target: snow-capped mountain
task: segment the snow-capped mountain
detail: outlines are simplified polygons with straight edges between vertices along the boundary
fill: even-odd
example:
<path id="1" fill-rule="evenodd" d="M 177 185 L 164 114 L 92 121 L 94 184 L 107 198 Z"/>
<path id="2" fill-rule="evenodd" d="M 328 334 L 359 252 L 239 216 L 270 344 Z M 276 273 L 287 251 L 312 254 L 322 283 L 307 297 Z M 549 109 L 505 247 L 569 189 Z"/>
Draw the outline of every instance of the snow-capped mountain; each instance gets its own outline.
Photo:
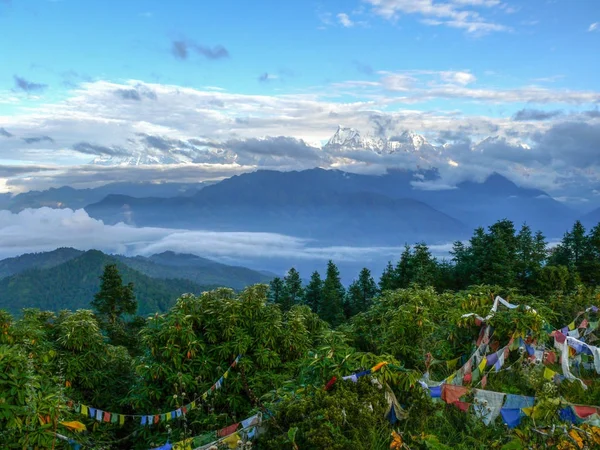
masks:
<path id="1" fill-rule="evenodd" d="M 133 166 L 156 165 L 182 164 L 199 163 L 230 163 L 235 162 L 236 155 L 231 152 L 224 149 L 214 148 L 197 147 L 190 145 L 186 145 L 179 148 L 172 148 L 164 150 L 154 148 L 140 147 L 131 151 L 131 154 L 125 155 L 97 156 L 91 163 L 96 165 L 115 166 Z"/>
<path id="2" fill-rule="evenodd" d="M 339 126 L 335 133 L 323 147 L 326 150 L 338 152 L 357 150 L 370 150 L 380 154 L 388 154 L 405 152 L 410 153 L 426 151 L 435 151 L 435 148 L 421 135 L 406 130 L 402 134 L 388 138 L 382 138 L 368 134 L 363 137 L 357 129 Z"/>

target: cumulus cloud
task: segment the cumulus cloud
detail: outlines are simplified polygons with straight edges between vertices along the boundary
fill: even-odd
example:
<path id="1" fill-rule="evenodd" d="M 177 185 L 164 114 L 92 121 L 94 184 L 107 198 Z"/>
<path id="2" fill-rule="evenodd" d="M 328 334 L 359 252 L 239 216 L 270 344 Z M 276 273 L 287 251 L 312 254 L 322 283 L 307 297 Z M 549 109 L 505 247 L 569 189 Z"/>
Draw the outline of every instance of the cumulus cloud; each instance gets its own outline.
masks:
<path id="1" fill-rule="evenodd" d="M 14 78 L 16 88 L 29 93 L 39 92 L 45 90 L 48 86 L 45 84 L 38 83 L 26 80 L 25 78 L 15 75 Z"/>
<path id="2" fill-rule="evenodd" d="M 229 52 L 223 45 L 216 45 L 212 47 L 202 44 L 201 44 L 189 39 L 183 40 L 176 40 L 172 42 L 171 53 L 177 58 L 183 60 L 187 60 L 191 52 L 193 52 L 210 60 L 216 60 L 230 57 Z"/>
<path id="3" fill-rule="evenodd" d="M 532 109 L 525 108 L 516 112 L 513 117 L 513 120 L 518 121 L 541 121 L 551 119 L 556 117 L 562 114 L 562 111 L 558 110 L 551 111 L 547 111 Z"/>
<path id="4" fill-rule="evenodd" d="M 337 13 L 337 18 L 339 22 L 342 26 L 347 28 L 355 26 L 354 25 L 354 23 L 346 13 Z"/>

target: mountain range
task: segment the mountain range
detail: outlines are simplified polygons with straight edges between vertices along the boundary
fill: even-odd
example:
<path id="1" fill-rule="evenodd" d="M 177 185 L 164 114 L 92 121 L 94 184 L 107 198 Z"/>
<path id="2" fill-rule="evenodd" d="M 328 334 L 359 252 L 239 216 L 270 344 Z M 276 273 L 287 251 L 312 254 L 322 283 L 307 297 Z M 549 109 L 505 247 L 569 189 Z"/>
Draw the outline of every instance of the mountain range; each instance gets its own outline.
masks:
<path id="1" fill-rule="evenodd" d="M 268 283 L 274 276 L 270 274 L 257 272 L 246 268 L 225 265 L 193 255 L 167 252 L 146 257 L 136 257 L 130 258 L 118 255 L 107 255 L 97 250 L 81 251 L 71 248 L 61 248 L 50 252 L 27 254 L 0 261 L 0 308 L 16 313 L 22 308 L 34 307 L 51 310 L 89 308 L 89 303 L 99 288 L 99 278 L 106 264 L 117 264 L 124 282 L 133 282 L 140 315 L 165 310 L 183 293 L 199 293 L 218 287 L 231 287 L 237 289 L 256 283 Z"/>
<path id="2" fill-rule="evenodd" d="M 136 198 L 120 195 L 111 195 L 85 208 L 89 215 L 110 224 L 129 221 L 138 226 L 156 226 L 191 229 L 209 229 L 223 231 L 256 231 L 273 232 L 313 239 L 332 245 L 400 245 L 423 240 L 431 244 L 451 241 L 469 236 L 473 228 L 488 225 L 502 218 L 509 218 L 519 225 L 526 222 L 534 229 L 541 229 L 550 237 L 560 237 L 579 215 L 541 190 L 522 188 L 499 174 L 494 174 L 483 182 L 462 182 L 453 189 L 432 191 L 415 189 L 414 181 L 433 180 L 438 176 L 434 170 L 422 171 L 395 170 L 383 175 L 359 175 L 333 170 L 311 169 L 298 172 L 259 171 L 235 176 L 205 188 L 188 197 L 160 198 Z"/>

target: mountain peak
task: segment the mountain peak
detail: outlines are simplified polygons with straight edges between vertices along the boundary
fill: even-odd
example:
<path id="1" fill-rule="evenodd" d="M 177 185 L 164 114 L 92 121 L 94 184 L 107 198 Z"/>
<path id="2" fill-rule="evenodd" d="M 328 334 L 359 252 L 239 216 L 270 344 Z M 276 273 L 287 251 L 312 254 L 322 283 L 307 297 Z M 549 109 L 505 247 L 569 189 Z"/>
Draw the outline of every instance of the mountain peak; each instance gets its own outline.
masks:
<path id="1" fill-rule="evenodd" d="M 421 151 L 423 148 L 434 149 L 423 136 L 411 131 L 407 130 L 399 135 L 390 138 L 367 135 L 363 137 L 357 129 L 345 127 L 339 124 L 337 130 L 324 147 L 330 149 L 338 151 L 359 150 L 370 150 L 379 154 L 388 154 L 401 152 L 410 153 Z"/>

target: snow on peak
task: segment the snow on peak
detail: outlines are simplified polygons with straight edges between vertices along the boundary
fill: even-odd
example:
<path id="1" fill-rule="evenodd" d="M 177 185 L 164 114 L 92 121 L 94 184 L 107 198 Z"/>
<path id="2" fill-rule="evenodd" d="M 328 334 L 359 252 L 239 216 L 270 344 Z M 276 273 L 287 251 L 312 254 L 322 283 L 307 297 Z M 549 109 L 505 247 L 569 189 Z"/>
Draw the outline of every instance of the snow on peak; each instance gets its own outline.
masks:
<path id="1" fill-rule="evenodd" d="M 388 154 L 402 152 L 419 152 L 423 148 L 434 149 L 424 137 L 411 131 L 406 131 L 399 135 L 389 138 L 381 137 L 370 135 L 361 136 L 360 132 L 353 128 L 347 128 L 340 125 L 337 130 L 324 147 L 328 149 L 338 151 L 361 150 L 370 150 L 380 154 Z"/>

